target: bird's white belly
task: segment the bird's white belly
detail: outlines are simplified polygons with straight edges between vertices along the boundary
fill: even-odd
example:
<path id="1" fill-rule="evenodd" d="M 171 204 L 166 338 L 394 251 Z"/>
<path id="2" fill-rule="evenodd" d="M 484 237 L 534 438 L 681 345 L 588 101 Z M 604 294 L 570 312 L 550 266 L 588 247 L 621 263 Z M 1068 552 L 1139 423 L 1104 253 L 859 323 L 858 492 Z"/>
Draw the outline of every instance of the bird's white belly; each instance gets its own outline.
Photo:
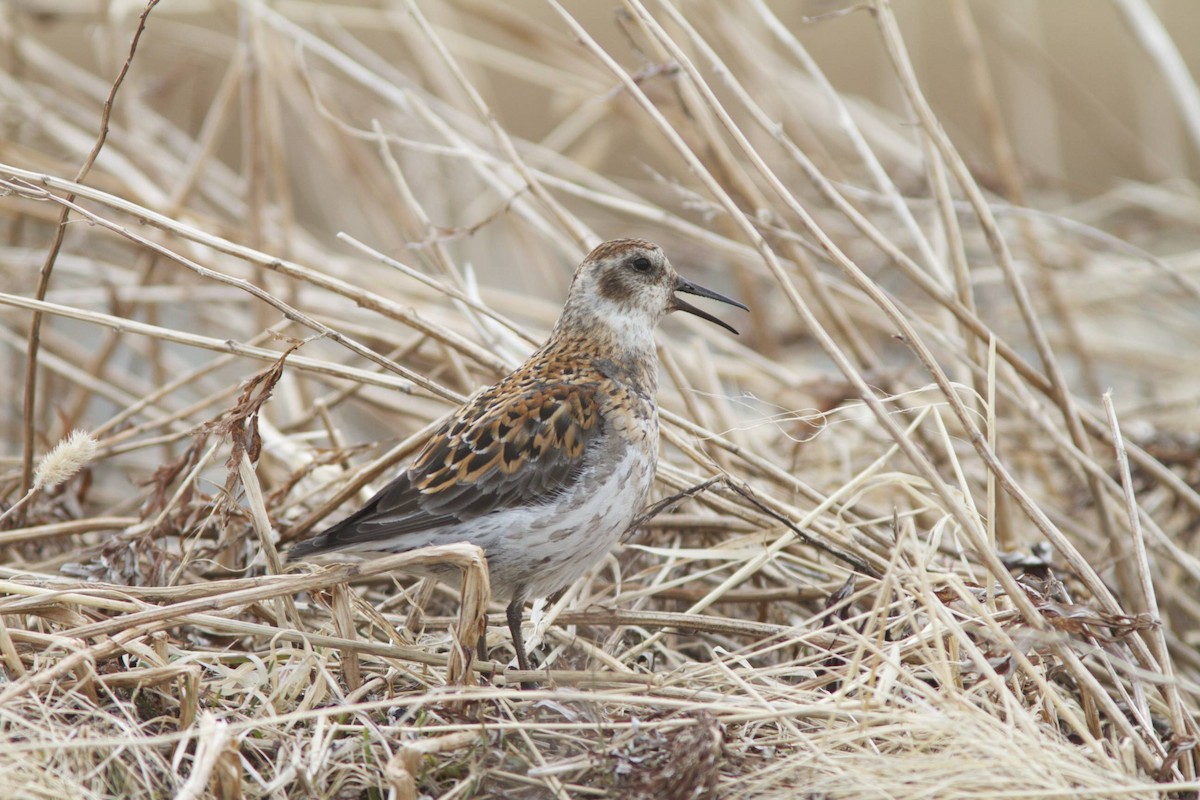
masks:
<path id="1" fill-rule="evenodd" d="M 517 586 L 524 586 L 529 597 L 545 596 L 567 586 L 605 556 L 643 508 L 653 479 L 655 454 L 639 447 L 630 447 L 603 474 L 583 475 L 568 492 L 538 507 L 502 512 L 488 519 L 476 521 L 481 527 L 466 538 L 480 543 L 487 550 L 493 591 L 499 597 L 511 594 Z"/>
<path id="2" fill-rule="evenodd" d="M 466 541 L 481 547 L 487 555 L 493 599 L 506 602 L 519 592 L 529 598 L 547 596 L 570 584 L 606 555 L 644 507 L 656 468 L 656 451 L 642 445 L 658 437 L 648 437 L 636 445 L 627 444 L 620 453 L 607 459 L 602 456 L 565 493 L 537 506 L 505 508 L 476 519 L 403 535 L 401 548 L 382 546 L 375 541 L 347 549 L 362 554 L 399 551 Z M 460 575 L 458 568 L 434 566 L 412 570 L 415 574 L 430 575 L 457 585 Z"/>

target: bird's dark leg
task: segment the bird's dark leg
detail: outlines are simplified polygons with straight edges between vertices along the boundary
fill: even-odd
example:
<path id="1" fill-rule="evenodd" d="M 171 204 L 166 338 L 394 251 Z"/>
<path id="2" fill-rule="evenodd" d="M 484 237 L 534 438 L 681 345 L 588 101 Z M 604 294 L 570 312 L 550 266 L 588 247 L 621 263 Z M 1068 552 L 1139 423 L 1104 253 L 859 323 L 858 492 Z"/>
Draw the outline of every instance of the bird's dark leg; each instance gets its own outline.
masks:
<path id="1" fill-rule="evenodd" d="M 516 653 L 519 669 L 529 671 L 529 664 L 524 645 L 521 629 L 524 599 L 518 596 L 513 598 L 507 608 L 506 615 L 513 642 L 513 646 Z"/>
<path id="2" fill-rule="evenodd" d="M 521 630 L 521 625 L 523 613 L 524 597 L 523 593 L 518 590 L 514 595 L 506 610 L 506 615 L 513 642 L 513 646 L 517 656 L 518 666 L 522 671 L 529 671 L 530 669 Z M 522 682 L 522 688 L 527 689 L 535 688 L 534 683 Z"/>

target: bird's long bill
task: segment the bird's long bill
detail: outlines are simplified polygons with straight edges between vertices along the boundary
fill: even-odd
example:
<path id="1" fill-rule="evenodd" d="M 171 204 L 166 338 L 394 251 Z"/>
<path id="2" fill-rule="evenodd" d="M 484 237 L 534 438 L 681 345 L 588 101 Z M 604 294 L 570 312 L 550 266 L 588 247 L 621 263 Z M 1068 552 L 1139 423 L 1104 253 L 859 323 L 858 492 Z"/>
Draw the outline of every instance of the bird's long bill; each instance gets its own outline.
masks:
<path id="1" fill-rule="evenodd" d="M 748 311 L 748 307 L 741 303 L 683 278 L 679 277 L 676 284 L 675 291 L 713 299 L 723 302 Z M 738 331 L 722 320 L 692 305 L 679 297 L 673 297 L 672 309 L 687 312 L 725 328 L 736 335 Z"/>

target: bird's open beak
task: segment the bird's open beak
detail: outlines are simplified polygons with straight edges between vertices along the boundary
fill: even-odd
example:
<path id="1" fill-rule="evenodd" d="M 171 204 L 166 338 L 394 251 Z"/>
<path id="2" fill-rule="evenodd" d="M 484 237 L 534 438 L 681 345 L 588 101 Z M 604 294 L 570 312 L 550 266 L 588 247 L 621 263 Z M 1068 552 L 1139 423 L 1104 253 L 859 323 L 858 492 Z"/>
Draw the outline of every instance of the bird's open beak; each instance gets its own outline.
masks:
<path id="1" fill-rule="evenodd" d="M 678 276 L 674 291 L 714 299 L 748 311 L 748 307 L 741 303 L 683 278 Z M 730 325 L 718 318 L 694 306 L 677 296 L 672 296 L 671 311 L 677 310 L 689 313 L 716 324 L 728 330 L 736 335 L 738 331 Z"/>

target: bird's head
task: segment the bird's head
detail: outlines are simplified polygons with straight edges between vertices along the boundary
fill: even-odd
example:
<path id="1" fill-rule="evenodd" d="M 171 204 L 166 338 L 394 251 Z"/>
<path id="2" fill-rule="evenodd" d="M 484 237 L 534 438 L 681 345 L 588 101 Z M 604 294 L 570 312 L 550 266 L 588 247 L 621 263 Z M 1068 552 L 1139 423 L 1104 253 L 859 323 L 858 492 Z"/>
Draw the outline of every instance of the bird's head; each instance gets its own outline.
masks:
<path id="1" fill-rule="evenodd" d="M 659 246 L 643 240 L 621 239 L 606 242 L 593 249 L 576 270 L 560 325 L 578 322 L 591 325 L 601 325 L 612 330 L 618 338 L 635 347 L 647 343 L 652 347 L 653 329 L 665 315 L 673 311 L 684 311 L 714 323 L 736 334 L 736 330 L 724 321 L 694 306 L 677 295 L 683 293 L 710 298 L 747 310 L 745 305 L 694 283 L 678 275 Z"/>

